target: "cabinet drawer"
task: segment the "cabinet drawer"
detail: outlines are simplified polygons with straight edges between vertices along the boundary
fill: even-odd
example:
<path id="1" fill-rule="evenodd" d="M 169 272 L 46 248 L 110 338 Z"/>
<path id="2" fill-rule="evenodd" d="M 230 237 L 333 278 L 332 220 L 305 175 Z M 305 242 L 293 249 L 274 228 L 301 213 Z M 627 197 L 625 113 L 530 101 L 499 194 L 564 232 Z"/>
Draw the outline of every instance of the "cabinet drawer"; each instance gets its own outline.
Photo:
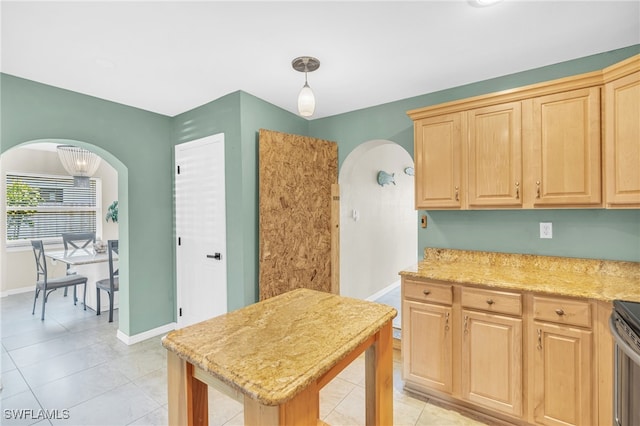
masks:
<path id="1" fill-rule="evenodd" d="M 427 302 L 439 303 L 440 304 L 451 305 L 453 297 L 452 285 L 431 283 L 433 282 L 405 280 L 403 284 L 404 286 L 404 297 L 410 299 Z"/>
<path id="2" fill-rule="evenodd" d="M 461 290 L 461 303 L 463 307 L 481 310 L 491 312 L 501 313 L 519 316 L 522 314 L 522 294 L 464 287 Z"/>
<path id="3" fill-rule="evenodd" d="M 539 296 L 533 296 L 533 311 L 534 319 L 538 320 L 579 326 L 584 327 L 591 327 L 591 306 L 588 301 L 571 299 L 543 297 Z"/>

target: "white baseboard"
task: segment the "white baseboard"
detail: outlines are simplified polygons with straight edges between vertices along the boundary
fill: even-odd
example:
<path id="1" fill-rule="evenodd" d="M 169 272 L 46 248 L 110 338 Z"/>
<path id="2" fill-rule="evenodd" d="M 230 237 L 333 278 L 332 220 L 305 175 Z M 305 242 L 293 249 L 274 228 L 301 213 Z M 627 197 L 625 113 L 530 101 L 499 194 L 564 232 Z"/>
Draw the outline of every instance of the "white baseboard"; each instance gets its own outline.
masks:
<path id="1" fill-rule="evenodd" d="M 30 292 L 33 292 L 35 289 L 35 284 L 34 284 L 30 286 L 11 289 L 0 292 L 0 298 L 3 298 L 12 295 Z"/>
<path id="2" fill-rule="evenodd" d="M 374 301 L 378 299 L 393 290 L 401 285 L 401 280 L 399 280 L 382 289 L 370 296 L 365 299 L 365 300 L 370 301 Z"/>
<path id="3" fill-rule="evenodd" d="M 123 342 L 128 345 L 132 345 L 148 339 L 154 337 L 167 333 L 177 328 L 177 323 L 173 322 L 163 326 L 137 334 L 132 336 L 128 336 L 120 330 L 117 331 L 117 338 Z"/>

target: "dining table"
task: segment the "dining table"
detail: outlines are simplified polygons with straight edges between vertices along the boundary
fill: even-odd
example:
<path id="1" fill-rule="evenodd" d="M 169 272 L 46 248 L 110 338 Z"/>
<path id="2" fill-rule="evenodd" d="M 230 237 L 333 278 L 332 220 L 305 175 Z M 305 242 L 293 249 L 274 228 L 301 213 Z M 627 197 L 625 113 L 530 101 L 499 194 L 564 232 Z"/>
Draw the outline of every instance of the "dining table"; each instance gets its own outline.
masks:
<path id="1" fill-rule="evenodd" d="M 107 252 L 98 252 L 94 249 L 90 248 L 81 248 L 77 249 L 73 249 L 58 251 L 45 252 L 45 255 L 53 260 L 76 266 L 79 265 L 84 265 L 97 263 L 108 262 L 109 258 Z"/>
<path id="2" fill-rule="evenodd" d="M 86 302 L 86 306 L 97 311 L 97 298 L 95 286 L 96 281 L 109 277 L 109 271 L 108 267 L 109 255 L 106 250 L 98 252 L 93 248 L 86 248 L 77 248 L 65 250 L 57 250 L 45 252 L 45 256 L 51 259 L 54 264 L 58 261 L 71 266 L 80 274 L 87 276 L 87 282 L 88 288 Z M 103 298 L 101 302 L 101 310 L 108 310 L 109 307 L 107 298 Z M 114 308 L 117 308 L 117 293 L 116 291 L 114 302 Z M 118 258 L 114 252 L 114 260 Z M 78 289 L 79 292 L 83 289 Z"/>

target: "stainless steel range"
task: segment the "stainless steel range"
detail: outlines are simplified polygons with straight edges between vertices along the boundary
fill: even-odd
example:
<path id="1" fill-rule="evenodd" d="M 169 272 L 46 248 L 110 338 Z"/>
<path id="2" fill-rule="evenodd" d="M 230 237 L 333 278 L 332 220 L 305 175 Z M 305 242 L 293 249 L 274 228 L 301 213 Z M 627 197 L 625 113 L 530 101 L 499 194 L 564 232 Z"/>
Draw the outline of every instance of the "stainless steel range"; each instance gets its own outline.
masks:
<path id="1" fill-rule="evenodd" d="M 610 321 L 610 326 L 615 342 L 614 415 L 614 424 L 620 426 L 635 426 L 640 425 L 640 303 L 616 300 L 613 304 L 614 308 Z"/>

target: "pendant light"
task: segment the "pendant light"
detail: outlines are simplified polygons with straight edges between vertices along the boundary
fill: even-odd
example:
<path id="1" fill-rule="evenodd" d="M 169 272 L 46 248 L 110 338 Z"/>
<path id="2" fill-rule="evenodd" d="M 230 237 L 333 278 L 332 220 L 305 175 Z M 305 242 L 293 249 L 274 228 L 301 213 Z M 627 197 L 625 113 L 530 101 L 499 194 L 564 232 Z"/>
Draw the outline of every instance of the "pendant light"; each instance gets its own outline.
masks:
<path id="1" fill-rule="evenodd" d="M 95 172 L 100 164 L 101 158 L 92 152 L 82 148 L 70 145 L 58 145 L 57 150 L 60 161 L 65 169 L 74 179 L 74 187 L 89 188 L 89 179 Z"/>
<path id="2" fill-rule="evenodd" d="M 297 71 L 305 73 L 305 83 L 298 96 L 298 111 L 301 116 L 305 117 L 309 117 L 313 115 L 315 108 L 315 98 L 313 93 L 307 82 L 307 73 L 312 72 L 318 69 L 320 65 L 320 61 L 313 57 L 304 56 L 293 59 L 292 63 L 292 67 Z"/>

